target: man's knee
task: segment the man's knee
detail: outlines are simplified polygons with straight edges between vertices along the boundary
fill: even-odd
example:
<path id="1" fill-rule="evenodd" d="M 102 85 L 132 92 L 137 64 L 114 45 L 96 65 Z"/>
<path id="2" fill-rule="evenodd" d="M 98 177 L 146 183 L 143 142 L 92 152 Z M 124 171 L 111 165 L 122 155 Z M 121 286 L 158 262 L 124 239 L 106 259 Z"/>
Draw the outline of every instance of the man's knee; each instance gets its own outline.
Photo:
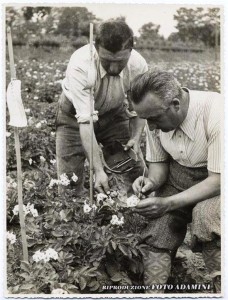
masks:
<path id="1" fill-rule="evenodd" d="M 220 236 L 221 231 L 220 224 L 220 196 L 217 196 L 200 202 L 194 207 L 192 215 L 192 222 L 191 227 L 192 235 L 196 237 L 199 241 L 204 242 L 208 242 L 213 240 L 215 236 Z"/>
<path id="2" fill-rule="evenodd" d="M 142 242 L 148 244 L 152 249 L 156 248 L 161 250 L 162 249 L 170 251 L 176 250 L 182 243 L 185 237 L 187 229 L 187 219 L 184 214 L 182 215 L 178 211 L 173 213 L 168 213 L 161 217 L 156 219 L 150 220 L 146 228 L 141 233 Z"/>

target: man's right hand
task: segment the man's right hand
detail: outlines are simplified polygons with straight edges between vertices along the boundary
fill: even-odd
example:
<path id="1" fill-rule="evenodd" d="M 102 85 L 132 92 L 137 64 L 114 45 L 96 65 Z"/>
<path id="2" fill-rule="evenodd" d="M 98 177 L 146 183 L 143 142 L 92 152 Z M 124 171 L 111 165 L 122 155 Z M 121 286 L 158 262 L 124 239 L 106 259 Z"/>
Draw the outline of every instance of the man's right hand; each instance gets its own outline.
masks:
<path id="1" fill-rule="evenodd" d="M 135 194 L 138 196 L 139 196 L 148 192 L 153 192 L 153 189 L 154 185 L 152 181 L 148 178 L 141 176 L 134 181 L 134 182 L 132 186 Z"/>
<path id="2" fill-rule="evenodd" d="M 108 177 L 106 173 L 102 170 L 103 171 L 95 172 L 95 189 L 100 193 L 102 193 L 107 194 L 110 190 L 110 188 L 108 182 Z"/>

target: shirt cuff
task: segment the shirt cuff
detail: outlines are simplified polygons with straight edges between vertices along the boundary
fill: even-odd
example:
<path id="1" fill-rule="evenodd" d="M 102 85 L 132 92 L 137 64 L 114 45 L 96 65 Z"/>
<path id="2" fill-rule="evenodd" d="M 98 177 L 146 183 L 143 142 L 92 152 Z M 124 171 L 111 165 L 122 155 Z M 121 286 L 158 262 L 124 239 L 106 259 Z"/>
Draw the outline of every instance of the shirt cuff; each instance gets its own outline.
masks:
<path id="1" fill-rule="evenodd" d="M 90 114 L 76 114 L 75 116 L 76 118 L 78 123 L 83 123 L 87 124 L 90 123 Z M 93 114 L 93 121 L 94 123 L 98 121 L 98 111 L 94 111 Z"/>

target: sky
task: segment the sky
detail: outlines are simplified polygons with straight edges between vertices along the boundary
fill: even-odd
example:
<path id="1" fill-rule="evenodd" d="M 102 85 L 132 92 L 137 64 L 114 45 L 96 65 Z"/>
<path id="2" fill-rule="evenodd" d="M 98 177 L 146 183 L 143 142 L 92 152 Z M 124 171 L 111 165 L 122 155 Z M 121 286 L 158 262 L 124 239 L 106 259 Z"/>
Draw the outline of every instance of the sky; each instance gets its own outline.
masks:
<path id="1" fill-rule="evenodd" d="M 125 16 L 127 24 L 131 27 L 135 35 L 137 36 L 139 35 L 138 31 L 140 27 L 146 23 L 151 22 L 157 25 L 161 25 L 159 33 L 166 38 L 173 32 L 177 31 L 175 28 L 176 22 L 173 17 L 177 9 L 181 7 L 187 7 L 186 4 L 179 5 L 171 4 L 137 4 L 133 3 L 123 4 L 118 3 L 114 4 L 104 3 L 88 4 L 84 4 L 79 5 L 82 6 L 87 7 L 89 11 L 96 15 L 96 17 L 100 18 L 104 20 L 121 16 Z M 196 6 L 202 6 L 201 4 Z"/>

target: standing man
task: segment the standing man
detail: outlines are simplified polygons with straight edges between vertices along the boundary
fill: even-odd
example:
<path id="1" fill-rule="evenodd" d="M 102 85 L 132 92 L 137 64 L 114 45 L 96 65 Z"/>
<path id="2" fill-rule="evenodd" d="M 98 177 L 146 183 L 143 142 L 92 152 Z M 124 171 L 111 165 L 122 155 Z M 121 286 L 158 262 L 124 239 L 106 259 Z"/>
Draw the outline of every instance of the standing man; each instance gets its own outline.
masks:
<path id="1" fill-rule="evenodd" d="M 97 191 L 105 193 L 109 191 L 108 177 L 104 170 L 100 156 L 98 143 L 108 145 L 117 140 L 125 145 L 125 151 L 131 147 L 135 150 L 139 158 L 133 171 L 125 177 L 127 191 L 130 191 L 132 183 L 138 176 L 142 174 L 145 163 L 140 154 L 140 137 L 145 124 L 145 121 L 138 118 L 135 112 L 131 110 L 131 105 L 128 100 L 128 93 L 130 89 L 131 81 L 138 75 L 147 71 L 147 65 L 143 57 L 133 49 L 133 32 L 125 22 L 115 21 L 108 21 L 101 24 L 98 30 L 95 40 L 95 46 L 93 50 L 93 62 L 92 71 L 95 75 L 95 84 L 93 88 L 94 94 L 94 133 L 90 132 L 90 127 L 89 123 L 90 115 L 90 91 L 87 87 L 88 78 L 88 74 L 90 66 L 90 48 L 88 44 L 74 52 L 70 59 L 62 85 L 63 92 L 60 98 L 56 124 L 57 129 L 56 136 L 57 166 L 58 175 L 65 173 L 71 178 L 74 172 L 78 177 L 77 183 L 72 182 L 74 189 L 78 196 L 83 191 L 84 175 L 84 163 L 86 156 L 89 161 L 91 134 L 94 134 L 94 140 L 93 149 L 94 159 L 95 187 Z"/>
<path id="2" fill-rule="evenodd" d="M 155 71 L 139 75 L 132 84 L 132 97 L 133 105 L 139 117 L 147 120 L 149 131 L 147 145 L 147 160 L 149 164 L 149 173 L 148 178 L 139 177 L 133 184 L 133 188 L 136 194 L 142 193 L 155 192 L 155 196 L 144 199 L 136 206 L 135 211 L 147 217 L 149 224 L 142 234 L 143 241 L 151 247 L 148 257 L 144 258 L 144 281 L 147 286 L 156 283 L 163 284 L 167 282 L 171 267 L 171 256 L 183 242 L 187 228 L 187 223 L 191 223 L 191 228 L 193 247 L 200 246 L 206 266 L 213 280 L 216 292 L 220 292 L 221 266 L 220 239 L 220 187 L 221 155 L 220 124 L 222 116 L 222 98 L 220 94 L 214 92 L 194 91 L 182 88 L 175 78 L 169 72 Z"/>

